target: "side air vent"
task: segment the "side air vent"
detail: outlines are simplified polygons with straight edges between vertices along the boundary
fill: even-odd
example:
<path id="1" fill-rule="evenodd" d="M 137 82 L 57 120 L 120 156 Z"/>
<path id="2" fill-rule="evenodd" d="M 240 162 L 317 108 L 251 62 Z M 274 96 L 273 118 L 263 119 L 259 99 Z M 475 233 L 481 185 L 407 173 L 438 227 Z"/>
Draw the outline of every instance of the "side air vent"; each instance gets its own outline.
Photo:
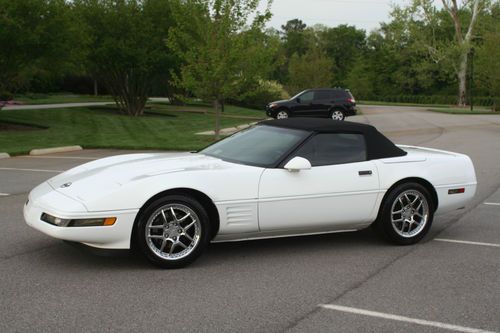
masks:
<path id="1" fill-rule="evenodd" d="M 228 225 L 235 224 L 247 224 L 251 223 L 254 219 L 254 210 L 252 206 L 238 205 L 240 206 L 232 206 L 226 208 L 227 222 Z"/>

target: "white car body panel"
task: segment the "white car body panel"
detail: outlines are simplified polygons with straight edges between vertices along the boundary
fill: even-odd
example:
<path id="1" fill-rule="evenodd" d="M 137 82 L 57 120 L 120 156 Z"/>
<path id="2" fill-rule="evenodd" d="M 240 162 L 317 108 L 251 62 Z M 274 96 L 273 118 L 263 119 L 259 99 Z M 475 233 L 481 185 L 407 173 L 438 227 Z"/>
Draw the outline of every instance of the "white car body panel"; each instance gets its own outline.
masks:
<path id="1" fill-rule="evenodd" d="M 130 247 L 132 229 L 139 209 L 152 197 L 167 190 L 181 188 L 199 191 L 211 199 L 218 211 L 220 223 L 218 232 L 213 241 L 229 241 L 295 235 L 357 230 L 364 228 L 375 220 L 386 191 L 398 181 L 408 178 L 423 178 L 435 188 L 439 203 L 438 212 L 442 213 L 462 207 L 473 197 L 476 187 L 476 178 L 471 160 L 466 155 L 418 147 L 399 146 L 409 152 L 406 156 L 355 163 L 319 167 L 293 172 L 282 169 L 267 169 L 228 162 L 199 154 L 136 154 L 111 157 L 87 163 L 63 173 L 38 186 L 30 193 L 28 202 L 24 208 L 24 218 L 29 225 L 55 238 L 84 243 L 93 247 L 111 249 L 126 249 Z M 58 227 L 39 220 L 43 212 L 62 218 L 118 217 L 114 226 L 92 227 Z M 447 190 L 461 187 L 465 188 L 465 193 L 449 195 Z M 360 176 L 357 171 L 371 170 L 373 174 Z M 71 183 L 67 188 L 60 186 Z"/>
<path id="2" fill-rule="evenodd" d="M 282 169 L 266 169 L 263 173 L 259 190 L 259 224 L 261 231 L 296 229 L 303 228 L 305 223 L 308 228 L 329 228 L 336 227 L 343 228 L 357 224 L 367 223 L 372 216 L 379 192 L 379 182 L 377 169 L 373 160 L 365 162 L 314 167 L 309 170 L 303 170 L 299 172 L 292 172 Z M 372 175 L 360 176 L 357 171 L 370 170 Z"/>
<path id="3" fill-rule="evenodd" d="M 471 160 L 467 155 L 440 150 L 420 147 L 397 145 L 402 149 L 408 152 L 407 156 L 376 160 L 380 174 L 381 183 L 380 185 L 382 190 L 387 191 L 393 184 L 402 179 L 415 177 L 427 180 L 435 188 L 438 198 L 438 208 L 436 214 L 445 213 L 462 207 L 473 198 L 476 190 L 477 182 L 473 165 Z M 449 195 L 448 189 L 465 188 L 465 193 Z"/>

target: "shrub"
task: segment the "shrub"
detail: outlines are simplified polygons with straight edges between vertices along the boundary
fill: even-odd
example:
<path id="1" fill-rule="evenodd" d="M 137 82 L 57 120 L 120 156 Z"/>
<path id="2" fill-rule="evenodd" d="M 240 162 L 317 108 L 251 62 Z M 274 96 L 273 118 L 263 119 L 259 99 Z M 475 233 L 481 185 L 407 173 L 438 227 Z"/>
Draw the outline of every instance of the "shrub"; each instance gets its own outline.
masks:
<path id="1" fill-rule="evenodd" d="M 288 93 L 281 84 L 275 81 L 263 80 L 259 80 L 258 85 L 252 90 L 243 95 L 240 99 L 228 101 L 230 103 L 242 106 L 258 109 L 262 109 L 270 102 L 290 98 Z"/>
<path id="2" fill-rule="evenodd" d="M 389 95 L 387 96 L 371 96 L 370 100 L 384 102 L 404 103 L 419 104 L 432 104 L 457 105 L 457 96 L 451 95 Z M 479 106 L 493 107 L 495 105 L 499 105 L 500 99 L 499 97 L 483 97 L 479 96 L 474 98 L 473 103 Z"/>
<path id="3" fill-rule="evenodd" d="M 7 101 L 12 100 L 14 96 L 13 95 L 13 94 L 7 91 L 3 91 L 1 92 L 0 93 L 0 101 Z"/>

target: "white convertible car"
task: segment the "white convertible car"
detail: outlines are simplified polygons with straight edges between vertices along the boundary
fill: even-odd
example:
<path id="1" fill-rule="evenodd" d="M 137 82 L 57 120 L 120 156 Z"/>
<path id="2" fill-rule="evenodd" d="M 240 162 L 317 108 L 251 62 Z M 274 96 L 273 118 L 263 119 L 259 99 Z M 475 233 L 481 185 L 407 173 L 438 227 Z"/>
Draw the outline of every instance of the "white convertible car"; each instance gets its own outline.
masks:
<path id="1" fill-rule="evenodd" d="M 50 179 L 32 190 L 24 208 L 24 216 L 28 225 L 53 237 L 102 249 L 126 249 L 137 247 L 155 264 L 168 268 L 185 266 L 197 258 L 211 241 L 216 242 L 360 230 L 373 224 L 387 239 L 397 244 L 412 244 L 422 239 L 430 228 L 434 214 L 462 208 L 474 196 L 477 182 L 473 165 L 468 155 L 412 146 L 396 146 L 370 125 L 317 119 L 293 119 L 266 121 L 218 142 L 197 153 L 169 154 L 157 153 L 122 155 L 101 159 L 79 166 Z"/>

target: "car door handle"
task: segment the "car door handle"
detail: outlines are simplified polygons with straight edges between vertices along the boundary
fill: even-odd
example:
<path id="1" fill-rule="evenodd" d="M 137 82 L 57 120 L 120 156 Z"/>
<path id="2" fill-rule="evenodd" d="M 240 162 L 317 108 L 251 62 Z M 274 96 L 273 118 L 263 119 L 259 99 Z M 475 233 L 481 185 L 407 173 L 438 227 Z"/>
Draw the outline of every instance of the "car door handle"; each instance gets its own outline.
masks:
<path id="1" fill-rule="evenodd" d="M 364 171 L 360 171 L 357 173 L 361 176 L 368 175 L 372 175 L 372 171 L 370 170 L 362 170 Z"/>

